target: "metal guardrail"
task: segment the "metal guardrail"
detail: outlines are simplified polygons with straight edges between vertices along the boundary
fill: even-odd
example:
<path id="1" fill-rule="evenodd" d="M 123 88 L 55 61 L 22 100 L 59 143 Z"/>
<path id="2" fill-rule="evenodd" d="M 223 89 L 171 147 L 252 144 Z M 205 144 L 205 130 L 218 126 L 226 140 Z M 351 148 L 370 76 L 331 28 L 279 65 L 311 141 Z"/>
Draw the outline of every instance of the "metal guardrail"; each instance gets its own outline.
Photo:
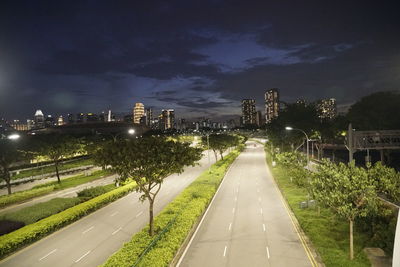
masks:
<path id="1" fill-rule="evenodd" d="M 138 259 L 136 261 L 132 266 L 133 267 L 137 267 L 140 263 L 144 257 L 156 244 L 162 237 L 171 227 L 175 222 L 180 213 L 179 213 L 171 220 L 168 223 L 164 228 L 149 244 L 146 248 L 140 255 Z"/>

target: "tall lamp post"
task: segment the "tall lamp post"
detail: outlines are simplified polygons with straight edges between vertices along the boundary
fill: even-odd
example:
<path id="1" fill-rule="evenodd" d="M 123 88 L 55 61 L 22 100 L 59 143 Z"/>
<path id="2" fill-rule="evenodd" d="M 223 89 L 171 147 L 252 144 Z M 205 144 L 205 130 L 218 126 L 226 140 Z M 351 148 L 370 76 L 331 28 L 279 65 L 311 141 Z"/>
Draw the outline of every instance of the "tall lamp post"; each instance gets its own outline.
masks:
<path id="1" fill-rule="evenodd" d="M 291 131 L 293 130 L 297 130 L 301 132 L 305 135 L 306 139 L 307 151 L 307 167 L 309 164 L 309 140 L 308 136 L 305 131 L 302 130 L 297 128 L 293 128 L 289 126 L 288 126 L 284 128 L 286 129 L 285 130 Z"/>
<path id="2" fill-rule="evenodd" d="M 209 133 L 207 133 L 207 144 L 208 158 L 209 172 L 210 173 L 211 173 L 211 169 L 210 158 L 210 153 L 209 138 Z"/>

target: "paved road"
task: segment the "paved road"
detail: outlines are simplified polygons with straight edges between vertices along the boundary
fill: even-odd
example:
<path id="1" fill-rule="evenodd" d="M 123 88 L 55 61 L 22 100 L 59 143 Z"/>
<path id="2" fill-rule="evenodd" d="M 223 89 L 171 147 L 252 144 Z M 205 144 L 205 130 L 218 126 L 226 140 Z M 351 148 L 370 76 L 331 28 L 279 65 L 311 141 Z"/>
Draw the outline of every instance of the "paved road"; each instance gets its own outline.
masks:
<path id="1" fill-rule="evenodd" d="M 132 235 L 142 229 L 148 222 L 148 202 L 141 203 L 138 201 L 139 195 L 136 193 L 131 193 L 88 216 L 11 256 L 0 262 L 0 266 L 24 266 L 22 267 L 35 266 L 61 267 L 66 266 L 97 266 L 105 261 L 109 256 L 120 248 L 122 244 L 130 240 Z M 155 203 L 155 213 L 158 213 L 186 187 L 204 171 L 208 168 L 208 160 L 205 155 L 200 162 L 200 165 L 193 167 L 187 167 L 181 175 L 170 175 L 163 184 Z M 210 163 L 214 163 L 213 156 Z"/>
<path id="2" fill-rule="evenodd" d="M 182 267 L 187 266 L 193 267 L 232 266 L 291 266 L 312 266 L 280 197 L 280 193 L 275 184 L 265 162 L 265 155 L 262 145 L 248 141 L 246 150 L 241 153 L 227 174 L 215 198 L 202 222 L 178 265 Z"/>

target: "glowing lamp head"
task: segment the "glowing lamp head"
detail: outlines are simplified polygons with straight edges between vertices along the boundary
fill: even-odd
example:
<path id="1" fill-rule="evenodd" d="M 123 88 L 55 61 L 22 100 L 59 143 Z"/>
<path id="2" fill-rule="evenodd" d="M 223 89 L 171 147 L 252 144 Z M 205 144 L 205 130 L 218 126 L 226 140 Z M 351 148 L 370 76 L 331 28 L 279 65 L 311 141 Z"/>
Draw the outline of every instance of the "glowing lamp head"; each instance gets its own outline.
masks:
<path id="1" fill-rule="evenodd" d="M 132 135 L 135 133 L 135 130 L 133 129 L 129 129 L 128 132 L 131 136 Z"/>
<path id="2" fill-rule="evenodd" d="M 18 134 L 12 134 L 6 137 L 11 140 L 16 140 L 20 138 L 20 135 Z"/>
<path id="3" fill-rule="evenodd" d="M 289 130 L 293 130 L 293 128 L 289 126 L 286 126 L 285 129 L 291 131 Z"/>

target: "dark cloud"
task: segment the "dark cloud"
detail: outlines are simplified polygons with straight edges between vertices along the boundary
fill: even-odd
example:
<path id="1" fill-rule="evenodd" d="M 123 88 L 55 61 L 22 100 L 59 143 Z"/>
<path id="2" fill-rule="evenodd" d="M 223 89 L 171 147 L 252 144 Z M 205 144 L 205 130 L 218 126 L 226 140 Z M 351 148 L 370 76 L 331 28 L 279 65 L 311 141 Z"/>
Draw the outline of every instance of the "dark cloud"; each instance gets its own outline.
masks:
<path id="1" fill-rule="evenodd" d="M 400 37 L 398 33 L 400 26 L 397 9 L 389 3 L 378 3 L 374 1 L 260 1 L 115 1 L 11 1 L 5 0 L 0 11 L 0 115 L 26 117 L 33 113 L 37 107 L 52 113 L 59 113 L 87 109 L 93 111 L 111 107 L 129 110 L 135 101 L 147 101 L 144 105 L 164 105 L 175 106 L 191 116 L 199 112 L 208 115 L 215 115 L 231 107 L 231 113 L 238 113 L 241 98 L 255 98 L 261 107 L 265 90 L 272 87 L 279 87 L 284 101 L 293 101 L 298 98 L 316 99 L 326 97 L 335 97 L 343 103 L 349 103 L 368 93 L 381 90 L 399 90 Z M 13 103 L 22 103 L 18 107 Z"/>

